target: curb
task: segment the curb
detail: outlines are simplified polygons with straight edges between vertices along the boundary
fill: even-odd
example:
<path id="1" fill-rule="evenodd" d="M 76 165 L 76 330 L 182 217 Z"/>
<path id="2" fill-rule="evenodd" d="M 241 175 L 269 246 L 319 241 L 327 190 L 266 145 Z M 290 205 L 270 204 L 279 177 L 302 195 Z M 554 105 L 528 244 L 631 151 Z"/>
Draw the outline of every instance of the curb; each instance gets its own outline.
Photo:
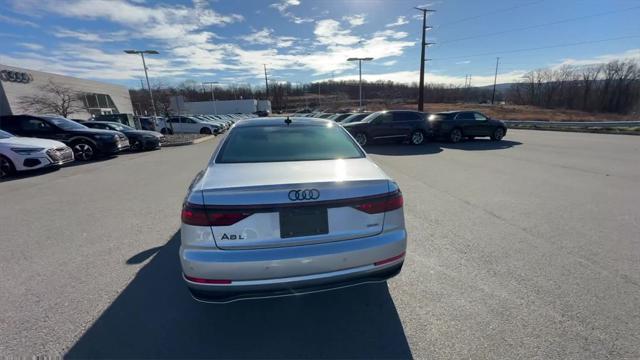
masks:
<path id="1" fill-rule="evenodd" d="M 625 135 L 629 135 L 640 136 L 640 132 L 636 131 L 620 130 L 616 130 L 616 128 L 602 129 L 576 128 L 565 128 L 551 127 L 529 126 L 516 126 L 512 125 L 507 129 L 527 130 L 552 131 L 561 132 L 590 133 L 602 134 Z"/>
<path id="2" fill-rule="evenodd" d="M 163 143 L 162 148 L 169 147 L 183 146 L 195 144 L 199 144 L 199 143 L 213 139 L 217 136 L 215 135 L 210 135 L 208 136 L 202 137 L 194 140 L 175 143 L 164 144 Z"/>

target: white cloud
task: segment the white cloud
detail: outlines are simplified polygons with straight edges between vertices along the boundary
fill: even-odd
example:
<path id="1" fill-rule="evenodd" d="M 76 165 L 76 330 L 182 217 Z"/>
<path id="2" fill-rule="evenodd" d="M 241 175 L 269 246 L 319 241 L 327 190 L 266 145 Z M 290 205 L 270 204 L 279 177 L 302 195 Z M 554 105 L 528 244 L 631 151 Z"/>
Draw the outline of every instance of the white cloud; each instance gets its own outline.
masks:
<path id="1" fill-rule="evenodd" d="M 345 16 L 341 19 L 347 21 L 350 25 L 352 27 L 360 26 L 364 24 L 366 22 L 365 19 L 365 14 L 355 14 L 357 15 Z"/>
<path id="2" fill-rule="evenodd" d="M 269 28 L 264 28 L 250 34 L 240 37 L 245 41 L 251 44 L 273 45 L 279 48 L 291 47 L 295 42 L 298 38 L 287 36 L 274 36 L 274 30 Z"/>
<path id="3" fill-rule="evenodd" d="M 220 14 L 209 8 L 207 2 L 202 0 L 193 0 L 193 6 L 177 5 L 173 6 L 132 3 L 125 0 L 14 0 L 14 6 L 20 11 L 37 13 L 41 11 L 46 11 L 66 17 L 80 18 L 84 20 L 103 19 L 122 25 L 134 30 L 142 36 L 164 40 L 171 39 L 185 41 L 202 39 L 203 37 L 190 38 L 191 33 L 213 25 L 222 26 L 243 20 L 242 15 L 232 14 L 226 15 Z"/>
<path id="4" fill-rule="evenodd" d="M 289 7 L 296 6 L 300 5 L 300 0 L 283 0 L 278 3 L 274 3 L 270 5 L 270 7 L 275 8 L 280 12 L 282 12 L 286 11 Z"/>
<path id="5" fill-rule="evenodd" d="M 60 38 L 71 38 L 87 42 L 104 42 L 123 41 L 131 37 L 127 31 L 107 32 L 99 33 L 95 33 L 88 31 L 78 31 L 62 28 L 56 28 L 53 32 L 53 36 Z"/>
<path id="6" fill-rule="evenodd" d="M 408 32 L 396 31 L 392 30 L 388 29 L 389 30 L 379 31 L 374 33 L 374 36 L 383 37 L 387 37 L 395 39 L 402 39 L 408 36 Z"/>
<path id="7" fill-rule="evenodd" d="M 3 63 L 9 65 L 84 78 L 111 80 L 120 80 L 135 79 L 141 75 L 142 67 L 139 56 L 127 55 L 121 52 L 106 52 L 96 48 L 77 45 L 66 45 L 56 50 L 48 52 L 44 55 L 33 52 L 20 52 L 13 55 L 3 55 Z M 147 61 L 150 77 L 161 75 L 169 77 L 185 74 L 185 70 L 172 65 L 169 61 L 148 56 Z"/>
<path id="8" fill-rule="evenodd" d="M 39 25 L 31 21 L 19 19 L 14 17 L 4 15 L 0 14 L 0 22 L 4 22 L 9 24 L 23 26 L 27 26 L 36 28 L 40 26 Z"/>
<path id="9" fill-rule="evenodd" d="M 263 63 L 278 76 L 277 71 L 303 71 L 316 75 L 352 71 L 354 64 L 346 61 L 350 57 L 373 57 L 380 62 L 402 55 L 407 48 L 413 46 L 416 42 L 405 40 L 406 33 L 389 29 L 361 36 L 354 35 L 351 29 L 343 27 L 339 21 L 328 19 L 318 21 L 314 26 L 314 37 L 310 39 L 287 36 L 277 36 L 272 28 L 254 29 L 252 33 L 238 38 L 250 44 L 263 45 L 268 49 L 245 49 L 242 44 L 220 41 L 220 37 L 208 30 L 211 25 L 224 25 L 241 19 L 237 15 L 217 15 L 204 1 L 192 0 L 192 6 L 178 5 L 172 7 L 149 1 L 133 3 L 124 0 L 15 0 L 17 8 L 24 10 L 29 9 L 35 14 L 42 12 L 86 20 L 103 20 L 119 26 L 118 31 L 100 33 L 68 28 L 54 28 L 51 33 L 60 38 L 67 38 L 82 41 L 71 45 L 63 43 L 58 45 L 55 50 L 46 52 L 32 47 L 29 52 L 18 52 L 2 58 L 14 65 L 88 78 L 117 80 L 134 79 L 140 76 L 141 66 L 139 57 L 123 54 L 120 46 L 111 50 L 100 50 L 98 42 L 144 39 L 151 47 L 160 51 L 160 55 L 147 57 L 147 62 L 150 69 L 150 76 L 176 79 L 222 71 L 227 71 L 235 75 L 248 74 L 254 78 L 263 76 Z M 283 11 L 299 5 L 299 1 L 278 2 L 287 5 Z M 286 16 L 295 22 L 292 14 Z"/>
<path id="10" fill-rule="evenodd" d="M 563 59 L 559 62 L 552 64 L 552 68 L 557 68 L 566 65 L 580 66 L 587 65 L 591 65 L 605 63 L 616 60 L 621 60 L 636 59 L 640 58 L 640 48 L 635 49 L 631 49 L 624 52 L 607 54 L 602 55 L 590 58 L 581 59 L 567 58 Z"/>
<path id="11" fill-rule="evenodd" d="M 392 60 L 384 62 L 383 61 L 382 65 L 387 66 L 392 66 L 396 64 L 397 62 L 397 60 Z"/>
<path id="12" fill-rule="evenodd" d="M 27 49 L 36 51 L 44 49 L 44 48 L 42 45 L 34 43 L 30 43 L 24 42 L 25 43 L 20 43 L 19 45 Z"/>
<path id="13" fill-rule="evenodd" d="M 409 23 L 405 16 L 399 16 L 394 23 L 391 23 L 384 26 L 388 27 L 395 27 L 407 24 Z"/>
<path id="14" fill-rule="evenodd" d="M 464 60 L 462 61 L 458 61 L 454 63 L 458 65 L 464 64 L 468 64 L 472 62 L 469 60 Z"/>
<path id="15" fill-rule="evenodd" d="M 350 30 L 342 29 L 338 21 L 331 19 L 316 21 L 316 26 L 314 30 L 314 33 L 318 42 L 325 45 L 352 45 L 359 42 L 360 38 L 351 34 Z"/>
<path id="16" fill-rule="evenodd" d="M 288 11 L 290 7 L 298 6 L 301 4 L 300 0 L 281 0 L 280 2 L 269 5 L 271 7 L 277 9 L 280 14 L 296 24 L 301 24 L 309 22 L 313 22 L 313 19 L 309 18 L 295 16 L 292 12 Z"/>

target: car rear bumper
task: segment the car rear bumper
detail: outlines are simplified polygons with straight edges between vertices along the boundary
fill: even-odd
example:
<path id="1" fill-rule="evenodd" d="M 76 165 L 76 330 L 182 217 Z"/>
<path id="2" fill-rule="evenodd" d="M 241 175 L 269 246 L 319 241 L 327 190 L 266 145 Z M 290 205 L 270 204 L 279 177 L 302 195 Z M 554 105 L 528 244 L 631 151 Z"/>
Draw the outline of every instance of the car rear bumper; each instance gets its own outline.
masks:
<path id="1" fill-rule="evenodd" d="M 180 255 L 185 282 L 196 300 L 217 303 L 224 303 L 245 299 L 284 296 L 323 291 L 366 283 L 384 281 L 398 274 L 403 264 L 406 247 L 406 233 L 403 228 L 371 237 L 320 244 L 263 249 L 245 250 L 194 249 L 181 247 Z M 203 279 L 217 283 L 203 283 Z"/>

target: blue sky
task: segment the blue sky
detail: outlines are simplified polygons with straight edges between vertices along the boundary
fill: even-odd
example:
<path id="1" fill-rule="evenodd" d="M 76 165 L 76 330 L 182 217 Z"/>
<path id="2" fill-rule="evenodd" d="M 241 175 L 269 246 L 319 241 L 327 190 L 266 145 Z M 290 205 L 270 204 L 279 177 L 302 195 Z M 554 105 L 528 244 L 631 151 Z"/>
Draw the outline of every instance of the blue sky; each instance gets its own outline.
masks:
<path id="1" fill-rule="evenodd" d="M 427 20 L 432 27 L 427 38 L 437 44 L 428 48 L 427 82 L 463 84 L 467 74 L 471 74 L 474 86 L 492 83 L 496 56 L 502 57 L 498 82 L 514 81 L 531 69 L 569 64 L 581 65 L 621 58 L 640 58 L 640 0 L 502 0 L 486 1 L 466 0 L 418 1 L 396 0 L 174 0 L 0 0 L 0 39 L 3 45 L 0 51 L 0 63 L 138 87 L 143 73 L 139 57 L 124 54 L 121 50 L 149 48 L 158 50 L 161 54 L 147 58 L 150 75 L 154 82 L 173 84 L 186 80 L 263 85 L 263 64 L 267 64 L 272 81 L 304 82 L 331 79 L 350 79 L 358 77 L 356 65 L 345 60 L 352 56 L 370 56 L 376 59 L 363 66 L 363 78 L 372 80 L 416 81 L 419 67 L 419 40 L 421 21 L 415 6 L 425 5 L 436 10 Z M 529 52 L 523 49 L 550 47 Z"/>

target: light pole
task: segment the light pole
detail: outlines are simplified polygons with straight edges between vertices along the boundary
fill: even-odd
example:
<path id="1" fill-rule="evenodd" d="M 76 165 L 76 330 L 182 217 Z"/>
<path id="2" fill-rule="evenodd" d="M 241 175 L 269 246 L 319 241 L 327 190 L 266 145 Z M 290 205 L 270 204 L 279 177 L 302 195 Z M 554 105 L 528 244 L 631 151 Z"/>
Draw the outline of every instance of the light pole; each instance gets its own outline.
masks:
<path id="1" fill-rule="evenodd" d="M 125 53 L 130 54 L 140 54 L 142 59 L 146 80 L 152 106 L 154 117 L 157 117 L 156 107 L 154 102 L 152 90 L 150 86 L 147 70 L 144 54 L 156 55 L 160 53 L 159 52 L 155 50 L 124 50 Z"/>
<path id="2" fill-rule="evenodd" d="M 370 61 L 374 59 L 371 57 L 362 58 L 358 58 L 352 57 L 353 58 L 348 58 L 347 61 L 358 61 L 359 67 L 359 106 L 361 110 L 363 106 L 362 87 L 362 61 Z"/>
<path id="3" fill-rule="evenodd" d="M 219 84 L 219 82 L 215 81 L 211 82 L 203 82 L 202 85 L 210 85 L 211 87 L 211 93 L 214 111 L 214 115 L 217 115 L 217 110 L 214 92 L 214 86 L 215 84 Z"/>

